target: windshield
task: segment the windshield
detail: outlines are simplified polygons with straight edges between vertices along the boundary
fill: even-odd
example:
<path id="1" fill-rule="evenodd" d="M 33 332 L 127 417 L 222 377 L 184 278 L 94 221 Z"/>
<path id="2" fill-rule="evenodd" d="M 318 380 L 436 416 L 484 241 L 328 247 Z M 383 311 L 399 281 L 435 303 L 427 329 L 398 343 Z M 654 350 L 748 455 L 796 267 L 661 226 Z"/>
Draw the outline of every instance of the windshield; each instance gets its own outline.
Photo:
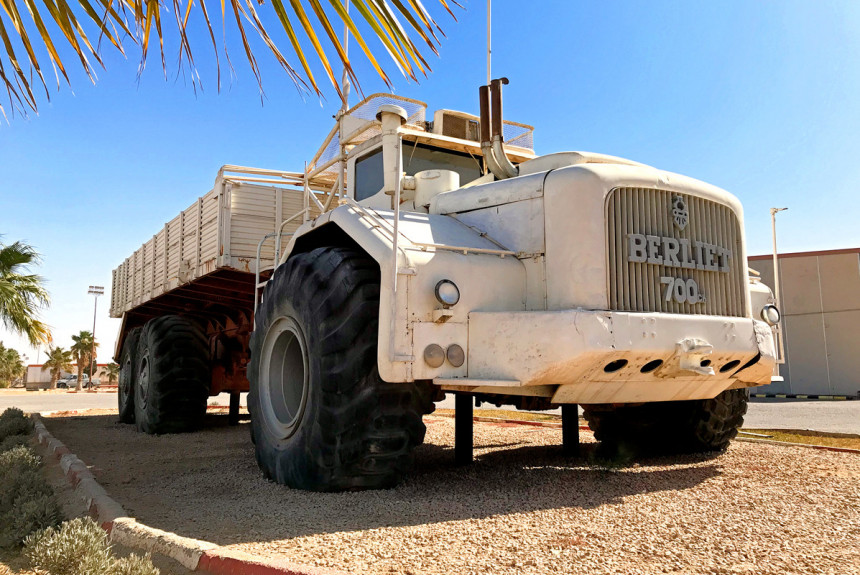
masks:
<path id="1" fill-rule="evenodd" d="M 409 176 L 425 170 L 442 169 L 458 172 L 461 185 L 465 184 L 480 177 L 483 172 L 480 158 L 469 154 L 451 151 L 412 142 L 403 141 L 403 158 L 404 172 Z M 355 164 L 355 193 L 355 199 L 359 201 L 375 195 L 383 188 L 384 184 L 382 151 L 381 147 L 358 159 Z"/>

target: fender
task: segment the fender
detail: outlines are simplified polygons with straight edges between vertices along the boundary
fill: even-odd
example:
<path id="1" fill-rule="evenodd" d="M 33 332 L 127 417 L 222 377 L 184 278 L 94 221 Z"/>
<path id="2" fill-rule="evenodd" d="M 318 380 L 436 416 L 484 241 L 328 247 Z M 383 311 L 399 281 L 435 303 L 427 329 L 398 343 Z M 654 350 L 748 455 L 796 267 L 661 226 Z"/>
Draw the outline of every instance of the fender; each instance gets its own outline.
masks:
<path id="1" fill-rule="evenodd" d="M 468 324 L 470 311 L 498 311 L 525 310 L 526 294 L 526 271 L 515 253 L 482 236 L 480 232 L 450 216 L 402 212 L 399 227 L 396 286 L 390 282 L 394 266 L 393 239 L 393 211 L 364 208 L 352 201 L 301 225 L 287 246 L 279 265 L 295 252 L 330 244 L 330 234 L 321 234 L 323 229 L 333 225 L 379 264 L 381 274 L 378 361 L 381 378 L 390 382 L 422 380 L 438 377 L 465 377 L 468 372 L 468 361 L 457 367 L 446 360 L 440 367 L 432 367 L 423 360 L 424 349 L 435 343 L 445 349 L 454 344 L 461 346 L 468 356 Z M 460 301 L 446 311 L 434 296 L 435 284 L 444 279 L 454 281 L 461 293 Z"/>

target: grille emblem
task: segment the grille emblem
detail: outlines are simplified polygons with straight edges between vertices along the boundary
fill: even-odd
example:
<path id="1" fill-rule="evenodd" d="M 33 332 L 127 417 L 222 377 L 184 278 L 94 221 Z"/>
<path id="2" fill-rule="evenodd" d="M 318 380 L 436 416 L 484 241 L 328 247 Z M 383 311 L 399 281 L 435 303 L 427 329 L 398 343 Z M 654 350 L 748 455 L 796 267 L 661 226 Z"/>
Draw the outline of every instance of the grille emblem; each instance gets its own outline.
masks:
<path id="1" fill-rule="evenodd" d="M 682 197 L 678 196 L 674 196 L 672 199 L 672 215 L 675 226 L 681 231 L 685 229 L 689 220 L 689 214 L 686 203 Z"/>

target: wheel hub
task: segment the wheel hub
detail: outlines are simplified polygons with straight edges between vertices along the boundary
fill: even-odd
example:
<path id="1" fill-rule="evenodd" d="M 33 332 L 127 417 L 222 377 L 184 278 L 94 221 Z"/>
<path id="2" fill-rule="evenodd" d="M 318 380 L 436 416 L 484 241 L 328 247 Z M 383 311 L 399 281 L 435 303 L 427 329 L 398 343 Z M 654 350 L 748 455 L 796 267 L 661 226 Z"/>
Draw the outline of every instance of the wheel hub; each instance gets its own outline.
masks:
<path id="1" fill-rule="evenodd" d="M 307 402 L 309 373 L 307 349 L 304 334 L 296 321 L 289 317 L 279 317 L 271 325 L 266 334 L 262 348 L 260 370 L 258 374 L 260 399 L 264 424 L 270 433 L 279 440 L 287 439 L 293 435 L 299 426 Z"/>
<path id="2" fill-rule="evenodd" d="M 131 390 L 130 380 L 131 382 L 131 372 L 133 368 L 130 359 L 127 358 L 120 371 L 119 378 L 119 389 L 127 398 L 130 394 Z"/>
<path id="3" fill-rule="evenodd" d="M 139 371 L 137 379 L 137 400 L 141 408 L 145 408 L 147 404 L 149 388 L 149 362 L 148 353 L 141 357 Z"/>

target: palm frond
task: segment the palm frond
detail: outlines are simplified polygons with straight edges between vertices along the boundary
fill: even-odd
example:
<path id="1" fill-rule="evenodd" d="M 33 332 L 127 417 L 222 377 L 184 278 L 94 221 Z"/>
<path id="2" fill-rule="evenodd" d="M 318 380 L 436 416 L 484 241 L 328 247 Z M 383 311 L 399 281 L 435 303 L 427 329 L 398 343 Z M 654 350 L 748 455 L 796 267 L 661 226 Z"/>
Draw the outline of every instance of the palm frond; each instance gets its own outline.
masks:
<path id="1" fill-rule="evenodd" d="M 248 25 L 301 92 L 310 90 L 320 96 L 323 92 L 312 70 L 314 57 L 339 97 L 344 97 L 334 69 L 335 61 L 342 65 L 352 83 L 360 90 L 359 79 L 333 23 L 339 20 L 355 39 L 374 70 L 387 86 L 392 87 L 391 80 L 378 60 L 377 50 L 386 52 L 400 72 L 408 78 L 417 81 L 418 73 L 425 75 L 431 69 L 418 44 L 438 55 L 440 26 L 420 0 L 329 0 L 326 7 L 321 0 L 271 0 L 272 13 L 266 14 L 260 6 L 267 6 L 262 0 L 231 0 L 220 0 L 222 40 L 220 50 L 213 28 L 206 0 L 198 0 L 205 29 L 214 49 L 219 89 L 221 84 L 220 52 L 222 48 L 232 70 L 232 63 L 226 45 L 227 29 L 238 32 L 245 57 L 262 91 L 263 83 L 257 54 L 248 30 Z M 69 84 L 69 70 L 60 55 L 65 48 L 76 55 L 89 80 L 96 81 L 94 64 L 104 67 L 101 51 L 103 37 L 109 49 L 125 53 L 124 42 L 136 42 L 140 51 L 139 74 L 144 71 L 152 42 L 157 42 L 163 70 L 166 76 L 165 39 L 178 38 L 178 69 L 189 66 L 196 90 L 197 73 L 191 36 L 187 33 L 194 0 L 41 0 L 45 8 L 40 9 L 36 0 L 0 0 L 0 88 L 6 91 L 8 105 L 0 104 L 0 113 L 6 116 L 6 108 L 26 114 L 27 110 L 38 111 L 36 87 L 41 85 L 50 101 L 50 95 L 41 60 L 46 52 L 59 88 L 61 76 Z M 371 47 L 344 5 L 345 1 L 355 8 L 372 35 L 379 40 L 379 48 Z M 270 30 L 274 26 L 283 30 L 298 66 L 291 64 Z M 447 0 L 437 0 L 447 13 L 454 17 Z M 173 20 L 163 17 L 172 10 Z"/>
<path id="2" fill-rule="evenodd" d="M 21 242 L 16 242 L 6 246 L 0 245 L 0 323 L 9 330 L 27 337 L 31 344 L 36 345 L 50 342 L 50 330 L 38 317 L 41 309 L 49 305 L 50 299 L 47 291 L 43 286 L 43 279 L 36 274 L 25 273 L 27 266 L 39 262 L 39 256 L 33 248 Z"/>

